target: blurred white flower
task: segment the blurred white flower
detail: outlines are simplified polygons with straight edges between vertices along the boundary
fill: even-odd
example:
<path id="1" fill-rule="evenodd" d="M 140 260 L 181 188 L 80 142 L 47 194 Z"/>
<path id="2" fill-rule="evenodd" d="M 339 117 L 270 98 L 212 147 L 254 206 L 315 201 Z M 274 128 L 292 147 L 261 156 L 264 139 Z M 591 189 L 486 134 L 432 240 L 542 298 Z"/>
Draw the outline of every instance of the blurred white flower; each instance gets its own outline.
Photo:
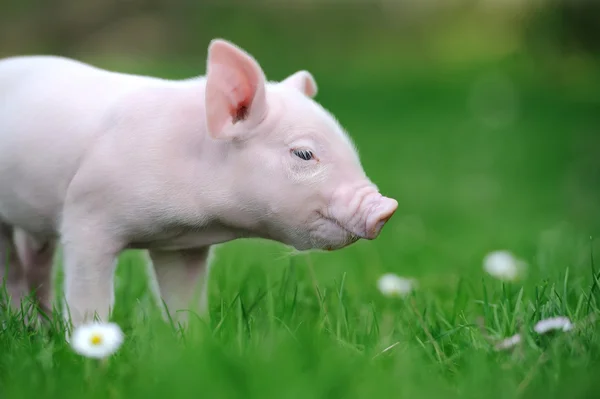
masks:
<path id="1" fill-rule="evenodd" d="M 555 318 L 550 318 L 539 321 L 534 327 L 534 331 L 540 334 L 544 334 L 552 330 L 557 330 L 568 331 L 573 328 L 571 321 L 566 317 L 553 317 Z"/>
<path id="2" fill-rule="evenodd" d="M 517 345 L 521 342 L 522 339 L 520 334 L 516 334 L 503 340 L 497 343 L 495 347 L 496 350 L 503 350 L 511 348 Z"/>
<path id="3" fill-rule="evenodd" d="M 498 279 L 510 281 L 516 280 L 523 273 L 525 266 L 525 262 L 515 257 L 511 252 L 502 250 L 492 252 L 485 256 L 483 263 L 484 265 L 484 270 L 492 276 Z"/>
<path id="4" fill-rule="evenodd" d="M 73 335 L 69 340 L 74 351 L 84 356 L 92 358 L 104 358 L 111 355 L 117 351 L 123 342 L 124 335 L 120 327 L 114 323 L 103 323 L 93 322 L 78 327 L 73 331 Z"/>
<path id="5" fill-rule="evenodd" d="M 383 295 L 392 297 L 393 296 L 405 296 L 409 294 L 414 288 L 415 284 L 413 280 L 398 276 L 392 273 L 387 273 L 380 277 L 377 284 L 380 291 Z"/>

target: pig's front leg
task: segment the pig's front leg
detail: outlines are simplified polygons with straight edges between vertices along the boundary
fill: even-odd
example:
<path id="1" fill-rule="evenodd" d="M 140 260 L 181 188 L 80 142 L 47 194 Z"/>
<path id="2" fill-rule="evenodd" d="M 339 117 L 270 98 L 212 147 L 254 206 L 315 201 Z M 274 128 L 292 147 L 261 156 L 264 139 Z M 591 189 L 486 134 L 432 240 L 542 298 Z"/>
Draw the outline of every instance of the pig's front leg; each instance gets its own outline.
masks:
<path id="1" fill-rule="evenodd" d="M 156 250 L 149 250 L 149 257 L 152 264 L 148 266 L 154 269 L 160 295 L 164 301 L 170 316 L 175 323 L 179 323 L 186 327 L 190 318 L 189 310 L 202 318 L 208 316 L 207 295 L 207 282 L 208 276 L 210 247 L 201 247 L 203 248 L 172 251 Z"/>
<path id="2" fill-rule="evenodd" d="M 117 241 L 108 234 L 102 224 L 94 223 L 94 217 L 72 217 L 63 225 L 62 234 L 64 277 L 65 312 L 65 316 L 69 316 L 74 327 L 97 318 L 107 323 L 114 301 L 114 273 L 116 266 L 116 261 L 121 248 Z"/>

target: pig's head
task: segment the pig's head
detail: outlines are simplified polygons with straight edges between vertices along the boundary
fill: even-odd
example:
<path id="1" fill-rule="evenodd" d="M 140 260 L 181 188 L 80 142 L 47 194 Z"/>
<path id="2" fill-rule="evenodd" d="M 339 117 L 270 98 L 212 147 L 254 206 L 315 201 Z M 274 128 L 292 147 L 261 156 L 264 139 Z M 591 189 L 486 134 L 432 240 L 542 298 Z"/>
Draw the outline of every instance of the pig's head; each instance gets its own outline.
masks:
<path id="1" fill-rule="evenodd" d="M 205 102 L 207 130 L 212 139 L 219 141 L 226 158 L 225 165 L 219 165 L 228 177 L 222 182 L 229 187 L 227 201 L 231 206 L 231 217 L 225 223 L 242 227 L 260 237 L 276 240 L 300 250 L 318 249 L 335 250 L 349 245 L 361 238 L 374 240 L 397 207 L 397 201 L 383 196 L 365 174 L 353 143 L 333 116 L 313 100 L 318 88 L 311 74 L 305 71 L 298 71 L 280 82 L 269 82 L 256 60 L 238 47 L 224 40 L 216 39 L 210 43 L 208 53 Z"/>

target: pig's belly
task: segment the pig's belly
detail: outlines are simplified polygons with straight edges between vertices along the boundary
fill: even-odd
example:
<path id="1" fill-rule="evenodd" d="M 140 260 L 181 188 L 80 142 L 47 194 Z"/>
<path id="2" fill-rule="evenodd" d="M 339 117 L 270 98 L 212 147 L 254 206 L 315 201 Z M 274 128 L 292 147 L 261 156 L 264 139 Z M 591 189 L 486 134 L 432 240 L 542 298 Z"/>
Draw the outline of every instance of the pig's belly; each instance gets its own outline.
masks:
<path id="1" fill-rule="evenodd" d="M 52 178 L 47 170 L 39 170 L 40 166 L 33 159 L 26 163 L 20 163 L 6 162 L 6 158 L 1 162 L 0 175 L 0 220 L 11 225 L 19 227 L 32 234 L 44 236 L 54 235 L 58 227 L 58 220 L 62 209 L 63 199 L 59 193 L 60 182 Z M 0 158 L 4 155 L 0 149 Z"/>
<path id="2" fill-rule="evenodd" d="M 240 230 L 233 230 L 217 224 L 205 226 L 202 230 L 184 229 L 179 229 L 176 231 L 165 230 L 158 234 L 132 240 L 128 246 L 131 249 L 143 249 L 167 251 L 182 250 L 190 249 L 209 246 L 226 242 L 241 238 L 250 238 L 254 236 L 249 232 Z"/>
<path id="3" fill-rule="evenodd" d="M 35 236 L 46 237 L 56 236 L 58 227 L 57 218 L 57 213 L 46 207 L 42 207 L 21 200 L 17 197 L 13 195 L 0 195 L 0 221 L 13 226 L 18 227 Z"/>
<path id="4" fill-rule="evenodd" d="M 30 233 L 40 235 L 47 235 L 56 233 L 64 201 L 69 183 L 76 172 L 85 147 L 83 141 L 65 133 L 69 131 L 68 126 L 60 125 L 54 129 L 50 129 L 47 124 L 44 128 L 30 119 L 25 115 L 4 113 L 0 104 L 0 219 L 6 223 L 17 226 Z M 39 110 L 39 115 L 49 122 L 48 110 Z"/>

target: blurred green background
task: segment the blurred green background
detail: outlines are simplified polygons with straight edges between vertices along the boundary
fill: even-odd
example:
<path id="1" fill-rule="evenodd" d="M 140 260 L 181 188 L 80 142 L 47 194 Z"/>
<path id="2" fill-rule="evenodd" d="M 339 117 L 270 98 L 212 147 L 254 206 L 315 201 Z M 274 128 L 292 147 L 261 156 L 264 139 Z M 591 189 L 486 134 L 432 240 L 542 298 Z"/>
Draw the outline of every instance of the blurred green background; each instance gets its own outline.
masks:
<path id="1" fill-rule="evenodd" d="M 590 249 L 600 250 L 600 241 L 590 239 L 600 234 L 600 1 L 464 0 L 333 1 L 325 0 L 250 1 L 134 0 L 3 0 L 0 15 L 0 57 L 18 54 L 49 53 L 64 55 L 120 71 L 178 78 L 204 74 L 208 42 L 215 37 L 229 39 L 249 52 L 260 62 L 270 80 L 280 80 L 300 69 L 310 70 L 319 85 L 317 100 L 334 113 L 356 142 L 365 170 L 385 195 L 398 199 L 399 209 L 376 241 L 359 243 L 338 252 L 310 254 L 318 284 L 335 291 L 342 280 L 356 325 L 362 323 L 371 303 L 383 306 L 376 290 L 376 278 L 389 271 L 419 279 L 419 290 L 443 308 L 462 311 L 470 321 L 482 312 L 475 298 L 481 298 L 482 259 L 490 250 L 510 249 L 529 263 L 525 297 L 537 295 L 536 284 L 546 280 L 559 284 L 568 267 L 570 278 L 589 289 Z M 285 290 L 285 273 L 291 262 L 285 249 L 273 243 L 249 240 L 223 244 L 210 280 L 211 311 L 216 321 L 237 295 L 273 316 L 261 300 L 265 290 Z M 292 326 L 320 315 L 308 269 L 299 267 L 297 281 L 300 287 L 297 316 Z M 120 278 L 118 303 L 136 303 L 144 289 Z M 391 338 L 369 340 L 348 329 L 345 342 L 385 347 Z M 226 345 L 240 345 L 235 324 L 220 330 Z M 460 282 L 468 283 L 473 297 L 458 300 Z M 274 312 L 283 318 L 287 304 L 284 300 Z M 414 318 L 409 331 L 404 331 L 406 340 L 415 335 Z M 303 379 L 297 395 L 311 384 Z M 129 273 L 131 268 L 119 268 L 120 276 Z M 444 331 L 443 322 L 430 321 Z"/>

